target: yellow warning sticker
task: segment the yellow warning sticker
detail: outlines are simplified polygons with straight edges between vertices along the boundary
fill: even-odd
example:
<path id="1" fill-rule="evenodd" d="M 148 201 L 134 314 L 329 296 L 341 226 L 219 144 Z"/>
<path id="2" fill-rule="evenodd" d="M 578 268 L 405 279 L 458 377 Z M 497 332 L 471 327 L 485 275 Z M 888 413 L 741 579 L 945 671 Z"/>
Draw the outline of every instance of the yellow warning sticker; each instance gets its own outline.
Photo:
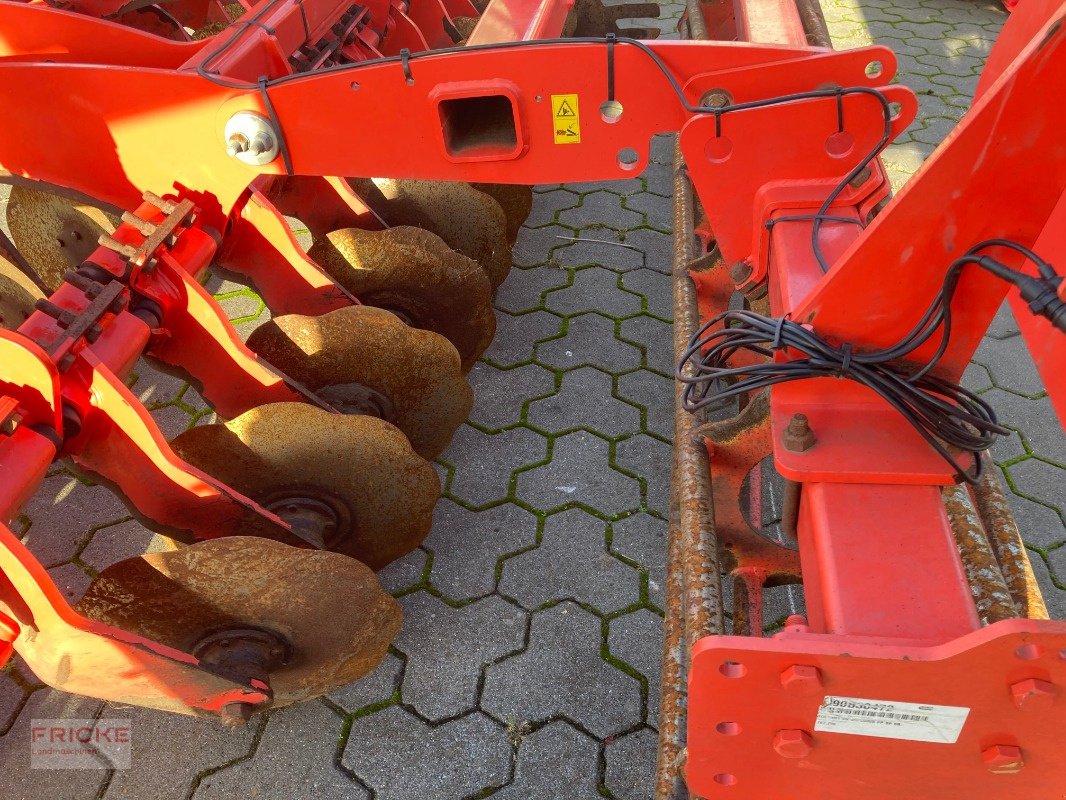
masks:
<path id="1" fill-rule="evenodd" d="M 577 94 L 551 95 L 554 131 L 554 140 L 555 144 L 577 143 L 581 142 L 580 127 L 580 118 Z"/>

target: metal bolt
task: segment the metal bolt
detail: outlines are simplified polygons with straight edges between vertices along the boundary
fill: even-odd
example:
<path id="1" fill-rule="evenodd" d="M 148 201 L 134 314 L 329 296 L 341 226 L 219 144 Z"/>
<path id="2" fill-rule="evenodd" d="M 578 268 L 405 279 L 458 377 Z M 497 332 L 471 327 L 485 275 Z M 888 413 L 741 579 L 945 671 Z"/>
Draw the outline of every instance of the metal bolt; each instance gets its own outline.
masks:
<path id="1" fill-rule="evenodd" d="M 723 108 L 732 104 L 733 99 L 730 93 L 723 89 L 713 89 L 705 92 L 700 101 L 700 106 L 708 108 Z"/>
<path id="2" fill-rule="evenodd" d="M 1021 749 L 1015 746 L 1005 745 L 994 745 L 985 749 L 982 753 L 982 759 L 989 771 L 995 774 L 1013 774 L 1019 772 L 1024 766 L 1024 761 Z"/>
<path id="3" fill-rule="evenodd" d="M 797 729 L 786 729 L 777 731 L 773 741 L 774 750 L 782 757 L 795 759 L 808 757 L 814 746 L 814 739 L 808 732 Z"/>
<path id="4" fill-rule="evenodd" d="M 1028 679 L 1013 684 L 1010 688 L 1016 705 L 1020 708 L 1031 709 L 1045 709 L 1052 707 L 1058 688 L 1052 683 L 1038 679 Z"/>
<path id="5" fill-rule="evenodd" d="M 783 670 L 780 676 L 781 685 L 790 691 L 819 690 L 823 683 L 821 672 L 817 667 L 809 665 L 793 665 Z"/>
<path id="6" fill-rule="evenodd" d="M 256 113 L 248 111 L 241 111 L 236 113 L 227 121 L 224 132 L 224 140 L 227 152 L 230 156 L 250 165 L 266 165 L 279 156 L 278 136 L 271 123 L 268 119 Z"/>
<path id="7" fill-rule="evenodd" d="M 806 415 L 798 413 L 793 415 L 783 435 L 783 443 L 786 449 L 793 452 L 804 452 L 814 446 L 816 439 L 809 425 Z"/>
<path id="8" fill-rule="evenodd" d="M 731 266 L 729 272 L 731 279 L 738 285 L 745 283 L 751 276 L 753 272 L 752 266 L 744 261 L 740 261 Z"/>
<path id="9" fill-rule="evenodd" d="M 244 702 L 231 702 L 222 706 L 219 711 L 219 715 L 224 725 L 231 727 L 237 727 L 245 725 L 254 713 L 256 708 L 253 704 Z"/>

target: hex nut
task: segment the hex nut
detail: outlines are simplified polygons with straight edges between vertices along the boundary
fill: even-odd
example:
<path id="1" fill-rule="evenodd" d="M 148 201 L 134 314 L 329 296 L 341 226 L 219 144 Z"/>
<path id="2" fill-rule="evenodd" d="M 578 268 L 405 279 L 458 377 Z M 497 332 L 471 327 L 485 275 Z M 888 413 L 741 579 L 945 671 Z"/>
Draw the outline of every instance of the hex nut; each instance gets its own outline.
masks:
<path id="1" fill-rule="evenodd" d="M 1024 760 L 1022 752 L 1019 747 L 1008 745 L 994 745 L 985 749 L 982 753 L 982 759 L 989 771 L 995 774 L 1013 774 L 1019 772 L 1024 766 Z"/>
<path id="2" fill-rule="evenodd" d="M 808 732 L 797 729 L 784 729 L 777 732 L 773 741 L 774 750 L 782 757 L 794 759 L 803 758 L 810 754 L 814 746 L 814 739 Z"/>

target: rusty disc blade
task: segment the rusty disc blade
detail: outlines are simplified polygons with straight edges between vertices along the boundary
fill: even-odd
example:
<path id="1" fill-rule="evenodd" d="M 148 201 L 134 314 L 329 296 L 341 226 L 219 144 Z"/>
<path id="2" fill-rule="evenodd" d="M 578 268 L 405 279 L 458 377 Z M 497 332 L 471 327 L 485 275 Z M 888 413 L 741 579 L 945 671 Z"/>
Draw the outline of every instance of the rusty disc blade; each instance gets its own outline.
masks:
<path id="1" fill-rule="evenodd" d="M 44 297 L 39 288 L 14 264 L 0 256 L 0 329 L 13 330 L 19 327 L 34 310 L 36 301 Z"/>
<path id="2" fill-rule="evenodd" d="M 379 664 L 403 622 L 400 604 L 382 590 L 374 573 L 356 560 L 336 553 L 301 549 L 256 537 L 230 537 L 201 542 L 178 550 L 127 559 L 108 567 L 97 577 L 75 608 L 86 617 L 136 634 L 216 664 L 201 645 L 209 637 L 235 635 L 226 645 L 239 644 L 240 631 L 253 631 L 277 641 L 280 652 L 261 665 L 273 692 L 274 707 L 314 698 L 365 676 Z"/>
<path id="3" fill-rule="evenodd" d="M 363 415 L 337 415 L 303 403 L 276 403 L 255 408 L 228 422 L 197 427 L 180 434 L 170 445 L 179 457 L 245 495 L 322 542 L 327 549 L 356 558 L 376 570 L 416 548 L 430 531 L 433 509 L 440 493 L 439 479 L 433 466 L 414 452 L 403 433 L 386 421 Z"/>
<path id="4" fill-rule="evenodd" d="M 98 208 L 72 199 L 15 184 L 11 189 L 7 210 L 7 220 L 13 242 L 19 251 L 36 271 L 50 291 L 54 291 L 62 282 L 64 273 L 79 266 L 98 246 L 98 238 L 103 233 L 112 234 L 117 226 L 117 220 Z"/>
<path id="5" fill-rule="evenodd" d="M 459 353 L 465 374 L 493 340 L 496 324 L 488 278 L 473 260 L 453 250 L 438 236 L 421 228 L 402 226 L 379 231 L 350 228 L 334 231 L 315 242 L 308 253 L 331 277 L 366 304 L 395 312 L 415 327 L 433 331 L 447 338 Z"/>
<path id="6" fill-rule="evenodd" d="M 472 392 L 461 371 L 458 353 L 448 340 L 439 334 L 407 326 L 391 312 L 365 305 L 342 308 L 318 317 L 291 315 L 279 316 L 255 330 L 247 342 L 250 347 L 278 369 L 327 399 L 337 409 L 351 413 L 371 413 L 388 420 L 405 433 L 415 451 L 428 460 L 437 457 L 447 446 L 456 428 L 467 418 L 473 401 Z M 350 403 L 344 397 L 353 396 L 348 387 L 365 387 L 378 395 L 379 402 L 371 409 L 357 398 Z"/>
<path id="7" fill-rule="evenodd" d="M 532 211 L 533 197 L 532 187 L 526 185 L 481 183 L 472 183 L 471 187 L 490 196 L 500 205 L 504 212 L 506 220 L 508 241 L 513 246 L 516 240 L 520 229 Z"/>
<path id="8" fill-rule="evenodd" d="M 511 249 L 508 238 L 508 221 L 500 204 L 484 193 L 476 190 L 466 183 L 422 180 L 405 180 L 382 178 L 350 178 L 352 186 L 364 201 L 390 226 L 407 225 L 426 229 L 440 237 L 448 246 L 478 263 L 488 276 L 494 289 L 501 284 L 511 268 Z"/>
<path id="9" fill-rule="evenodd" d="M 568 16 L 563 35 L 570 37 L 602 37 L 609 33 L 640 39 L 656 39 L 660 33 L 659 28 L 626 27 L 618 26 L 620 21 L 640 19 L 657 18 L 661 15 L 658 3 L 644 2 L 624 2 L 607 6 L 602 0 L 576 0 L 574 7 Z"/>

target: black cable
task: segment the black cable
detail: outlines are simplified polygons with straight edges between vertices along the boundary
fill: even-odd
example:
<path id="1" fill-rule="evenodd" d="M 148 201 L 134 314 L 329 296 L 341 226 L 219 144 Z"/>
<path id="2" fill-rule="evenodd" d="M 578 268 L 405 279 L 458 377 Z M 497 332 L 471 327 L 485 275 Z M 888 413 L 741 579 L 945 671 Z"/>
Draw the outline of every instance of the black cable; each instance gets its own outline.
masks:
<path id="1" fill-rule="evenodd" d="M 1037 311 L 1050 319 L 1061 329 L 1066 329 L 1066 305 L 1054 294 L 1062 279 L 1049 264 L 1027 248 L 1010 240 L 996 239 L 977 244 L 949 266 L 941 289 L 914 327 L 895 346 L 857 353 L 849 342 L 835 347 L 810 328 L 785 317 L 771 318 L 746 310 L 727 311 L 706 322 L 693 336 L 677 367 L 676 378 L 684 385 L 683 404 L 688 412 L 783 382 L 820 377 L 842 377 L 865 384 L 898 411 L 957 472 L 961 479 L 974 483 L 981 474 L 981 452 L 993 444 L 995 436 L 1010 432 L 998 423 L 994 410 L 979 396 L 958 385 L 930 373 L 945 354 L 950 339 L 952 318 L 951 302 L 964 268 L 972 264 L 1019 287 L 1031 304 L 1043 303 Z M 1010 249 L 1033 261 L 1042 278 L 1035 278 L 1013 269 L 982 252 L 998 247 Z M 939 332 L 940 338 L 932 356 L 921 367 L 905 366 L 903 360 Z M 766 357 L 766 362 L 736 367 L 728 366 L 732 357 L 742 349 Z M 967 473 L 948 448 L 972 452 L 975 458 L 974 474 Z M 790 350 L 805 356 L 786 361 L 773 361 L 776 352 Z"/>

